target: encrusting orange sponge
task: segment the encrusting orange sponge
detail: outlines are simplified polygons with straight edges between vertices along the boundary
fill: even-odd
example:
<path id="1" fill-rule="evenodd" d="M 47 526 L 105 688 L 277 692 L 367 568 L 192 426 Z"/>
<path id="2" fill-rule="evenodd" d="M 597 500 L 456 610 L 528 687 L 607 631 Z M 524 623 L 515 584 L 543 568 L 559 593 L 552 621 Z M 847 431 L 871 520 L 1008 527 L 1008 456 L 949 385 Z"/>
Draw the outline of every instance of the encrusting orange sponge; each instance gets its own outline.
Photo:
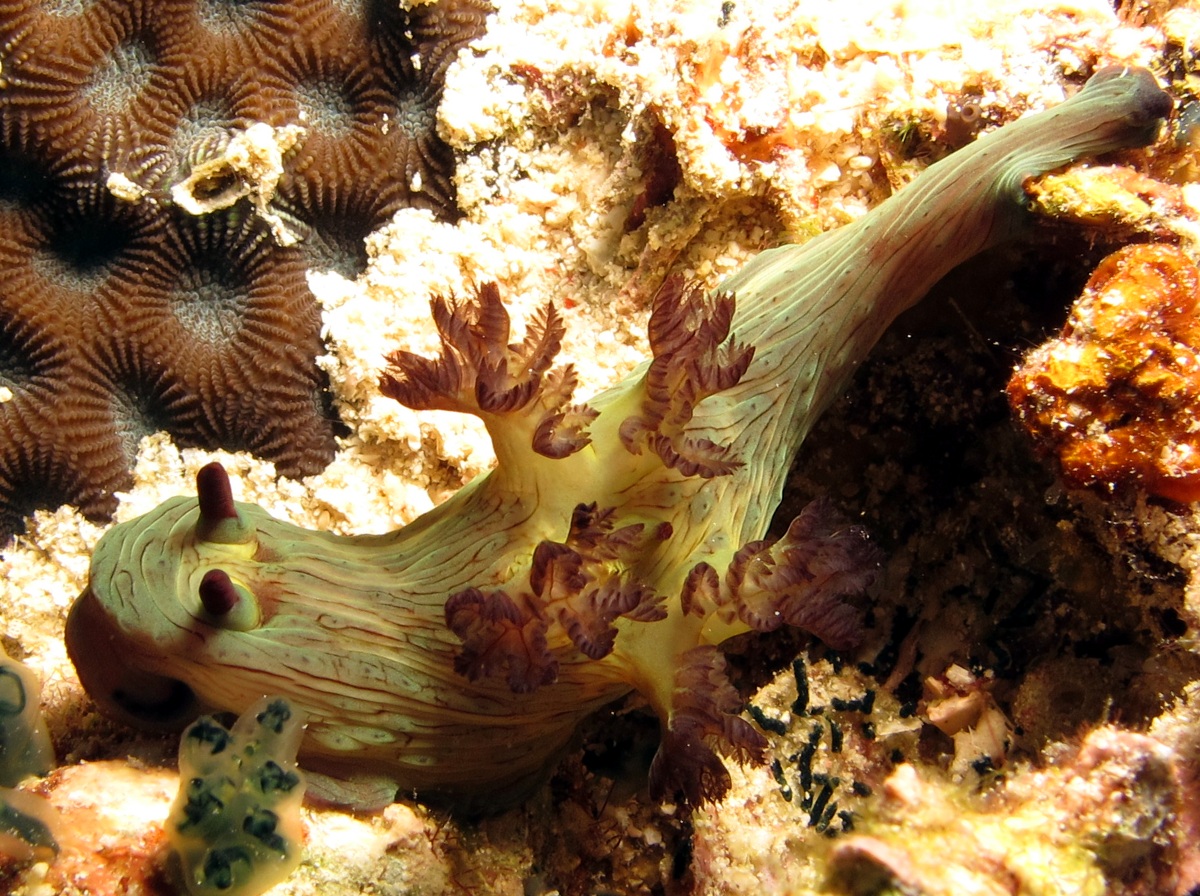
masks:
<path id="1" fill-rule="evenodd" d="M 1110 492 L 1133 484 L 1155 495 L 1182 502 L 1200 501 L 1200 317 L 1200 271 L 1184 251 L 1168 244 L 1140 244 L 1126 247 L 1102 260 L 1075 306 L 1061 335 L 1029 353 L 1006 388 L 1015 415 L 1043 452 L 1057 458 L 1064 480 L 1073 487 L 1100 487 Z"/>

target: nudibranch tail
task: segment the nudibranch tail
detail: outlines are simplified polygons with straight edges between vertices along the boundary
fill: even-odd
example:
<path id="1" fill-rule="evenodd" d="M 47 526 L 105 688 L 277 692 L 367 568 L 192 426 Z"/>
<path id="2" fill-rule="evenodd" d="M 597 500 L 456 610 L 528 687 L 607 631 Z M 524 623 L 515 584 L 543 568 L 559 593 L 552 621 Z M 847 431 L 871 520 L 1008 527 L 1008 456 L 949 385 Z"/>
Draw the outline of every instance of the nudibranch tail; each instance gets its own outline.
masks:
<path id="1" fill-rule="evenodd" d="M 877 576 L 878 556 L 861 531 L 838 522 L 827 502 L 814 502 L 778 540 L 765 539 L 793 455 L 809 428 L 892 320 L 953 266 L 1013 233 L 1027 216 L 1022 187 L 1027 178 L 1087 154 L 1145 144 L 1172 105 L 1147 72 L 1105 70 L 1064 104 L 1002 128 L 939 163 L 856 223 L 805 243 L 763 252 L 709 296 L 672 278 L 655 297 L 650 324 L 653 359 L 586 404 L 571 403 L 576 379 L 569 365 L 555 365 L 564 327 L 552 305 L 537 313 L 517 341 L 494 283 L 466 301 L 432 300 L 442 350 L 436 359 L 396 351 L 380 390 L 411 407 L 459 410 L 482 418 L 496 446 L 497 468 L 402 530 L 350 538 L 291 526 L 252 505 L 235 503 L 223 470 L 201 471 L 197 498 L 175 498 L 139 519 L 113 527 L 97 544 L 88 587 L 69 614 L 66 641 L 82 681 L 103 708 L 133 723 L 165 722 L 198 707 L 242 713 L 264 694 L 278 694 L 309 720 L 299 757 L 307 770 L 492 809 L 540 781 L 583 717 L 635 688 L 658 713 L 664 734 L 651 779 L 656 795 L 693 804 L 720 796 L 730 781 L 721 757 L 760 759 L 764 737 L 742 717 L 716 645 L 739 634 L 796 625 L 837 648 L 850 648 L 862 637 L 862 613 L 852 603 Z"/>
<path id="2" fill-rule="evenodd" d="M 1154 139 L 1174 103 L 1147 70 L 1110 68 L 1101 70 L 1067 102 L 1002 127 L 929 167 L 922 175 L 858 221 L 798 245 L 787 245 L 762 252 L 719 286 L 719 292 L 736 294 L 739 307 L 732 326 L 737 338 L 755 347 L 755 359 L 739 383 L 698 408 L 692 432 L 736 432 L 732 450 L 744 452 L 749 445 L 760 459 L 747 474 L 769 478 L 752 486 L 757 500 L 750 502 L 736 530 L 741 543 L 762 535 L 791 460 L 812 424 L 845 386 L 854 370 L 898 314 L 917 303 L 939 279 L 965 260 L 1012 237 L 1032 221 L 1023 185 L 1030 179 L 1086 156 L 1146 145 Z M 729 487 L 745 488 L 735 475 Z"/>

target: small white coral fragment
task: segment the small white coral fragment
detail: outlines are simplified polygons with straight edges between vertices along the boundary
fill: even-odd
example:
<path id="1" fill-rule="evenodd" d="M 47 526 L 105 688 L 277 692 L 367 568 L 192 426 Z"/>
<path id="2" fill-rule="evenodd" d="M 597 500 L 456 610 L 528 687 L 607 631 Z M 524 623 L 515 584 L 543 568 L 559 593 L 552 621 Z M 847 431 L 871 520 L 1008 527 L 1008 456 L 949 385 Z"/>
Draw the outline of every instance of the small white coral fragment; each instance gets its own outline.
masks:
<path id="1" fill-rule="evenodd" d="M 147 190 L 133 181 L 126 175 L 120 172 L 112 172 L 106 180 L 106 186 L 111 194 L 118 199 L 128 202 L 135 202 L 144 199 L 148 194 Z"/>
<path id="2" fill-rule="evenodd" d="M 181 785 L 166 825 L 172 849 L 178 858 L 184 885 L 192 896 L 220 893 L 232 896 L 256 896 L 285 879 L 300 863 L 302 834 L 300 807 L 306 786 L 294 762 L 303 727 L 301 718 L 283 698 L 263 698 L 238 719 L 231 730 L 209 717 L 202 717 L 184 731 L 179 754 Z"/>
<path id="3" fill-rule="evenodd" d="M 257 213 L 270 227 L 276 241 L 283 246 L 295 244 L 300 238 L 288 229 L 280 215 L 269 208 L 283 173 L 283 156 L 297 145 L 305 133 L 305 129 L 295 124 L 276 128 L 262 122 L 256 122 L 244 131 L 235 134 L 225 146 L 221 154 L 196 165 L 187 178 L 171 187 L 171 199 L 190 214 L 201 215 L 229 207 L 244 197 L 249 197 Z"/>
<path id="4" fill-rule="evenodd" d="M 979 678 L 961 666 L 951 665 L 940 678 L 932 677 L 925 681 L 926 706 L 925 715 L 929 723 L 954 740 L 954 757 L 950 770 L 956 776 L 966 775 L 970 771 L 983 772 L 1003 765 L 1012 742 L 1011 724 L 989 691 L 991 682 L 987 677 Z"/>

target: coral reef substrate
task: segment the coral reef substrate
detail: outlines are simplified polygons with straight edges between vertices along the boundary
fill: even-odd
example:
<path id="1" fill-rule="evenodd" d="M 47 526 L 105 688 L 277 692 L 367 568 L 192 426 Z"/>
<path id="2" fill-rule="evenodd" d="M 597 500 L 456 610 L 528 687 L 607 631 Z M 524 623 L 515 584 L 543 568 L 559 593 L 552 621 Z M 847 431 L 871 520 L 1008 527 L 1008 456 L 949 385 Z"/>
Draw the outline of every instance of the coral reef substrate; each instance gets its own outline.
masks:
<path id="1" fill-rule="evenodd" d="M 766 740 L 740 717 L 717 646 L 738 635 L 795 626 L 844 651 L 861 642 L 861 621 L 843 599 L 870 584 L 874 565 L 853 531 L 839 531 L 823 501 L 797 514 L 779 539 L 765 539 L 788 467 L 803 439 L 892 321 L 955 266 L 1029 228 L 1023 181 L 1085 156 L 1154 142 L 1174 103 L 1145 68 L 1106 67 L 1065 103 L 1015 122 L 939 162 L 860 220 L 805 242 L 761 251 L 712 293 L 669 277 L 655 295 L 648 327 L 652 359 L 586 404 L 571 404 L 576 378 L 571 366 L 554 366 L 564 329 L 554 305 L 544 307 L 516 342 L 496 286 L 484 285 L 473 301 L 431 300 L 442 349 L 435 359 L 396 351 L 380 387 L 413 409 L 456 410 L 482 419 L 495 448 L 498 466 L 407 527 L 358 539 L 297 528 L 234 500 L 224 470 L 213 464 L 198 475 L 198 500 L 181 496 L 111 530 L 98 544 L 86 587 L 67 620 L 67 647 L 81 681 L 100 706 L 121 721 L 157 728 L 206 708 L 240 713 L 264 691 L 287 696 L 309 719 L 301 760 L 341 780 L 380 779 L 381 802 L 408 791 L 485 810 L 536 783 L 584 715 L 634 688 L 661 718 L 662 744 L 650 768 L 651 795 L 691 806 L 723 797 L 730 777 L 717 755 L 761 759 Z"/>
<path id="2" fill-rule="evenodd" d="M 728 649 L 733 682 L 752 704 L 791 800 L 770 766 L 733 773 L 730 797 L 687 820 L 675 807 L 645 801 L 645 772 L 658 732 L 632 705 L 588 723 L 551 784 L 516 811 L 470 823 L 403 801 L 370 818 L 305 807 L 308 836 L 301 866 L 276 892 L 290 896 L 355 896 L 365 891 L 522 894 L 830 892 L 828 850 L 879 810 L 895 761 L 911 763 L 936 798 L 1003 816 L 1025 801 L 1028 838 L 1050 841 L 1060 830 L 1038 768 L 1076 769 L 1077 742 L 1097 724 L 1144 732 L 1176 752 L 1175 768 L 1196 794 L 1197 665 L 1193 634 L 1200 605 L 1200 526 L 1194 509 L 1128 492 L 1111 501 L 1065 489 L 1028 453 L 1004 406 L 1003 385 L 1020 353 L 1057 331 L 1092 267 L 1116 246 L 1102 228 L 1082 243 L 1057 232 L 1025 252 L 992 254 L 944 280 L 929 300 L 900 319 L 808 440 L 785 491 L 785 523 L 814 495 L 830 495 L 865 526 L 888 557 L 875 599 L 872 639 L 853 655 L 804 650 L 784 633 Z M 984 129 L 1062 101 L 1099 65 L 1149 65 L 1185 102 L 1200 46 L 1195 3 L 1112 4 L 1104 0 L 941 2 L 762 0 L 752 3 L 518 0 L 501 4 L 483 36 L 450 72 L 438 129 L 459 151 L 455 182 L 464 217 L 449 225 L 425 210 L 404 210 L 369 240 L 370 260 L 362 277 L 309 276 L 321 302 L 329 355 L 321 360 L 351 433 L 326 471 L 297 483 L 246 455 L 178 448 L 161 435 L 146 439 L 117 517 L 127 520 L 195 487 L 196 471 L 216 459 L 229 470 L 235 495 L 297 525 L 359 534 L 397 527 L 432 507 L 495 462 L 479 421 L 435 410 L 411 411 L 377 393 L 385 355 L 399 346 L 428 357 L 439 348 L 428 296 L 469 297 L 480 283 L 496 280 L 518 328 L 549 300 L 559 303 L 566 327 L 561 357 L 575 365 L 584 395 L 614 383 L 644 357 L 648 300 L 669 269 L 715 284 L 756 250 L 853 220 L 942 154 L 947 111 L 971 103 L 983 111 Z M 41 672 L 49 725 L 64 764 L 38 784 L 79 838 L 63 838 L 56 863 L 0 872 L 22 892 L 159 893 L 178 740 L 131 733 L 96 716 L 75 681 L 61 643 L 62 621 L 102 529 L 64 508 L 36 514 L 0 557 L 0 613 L 8 651 Z M 1155 894 L 1136 873 L 1171 857 L 1160 843 L 1199 831 L 1194 796 L 1133 864 L 1100 868 L 1112 894 Z M 1131 160 L 1153 177 L 1178 177 L 1186 208 L 1172 212 L 1184 240 L 1198 204 L 1186 152 L 1171 142 Z M 1077 774 L 1075 786 L 1129 801 L 1132 820 L 1171 789 L 1126 787 L 1106 762 Z M 975 747 L 959 721 L 992 720 Z M 1197 852 L 1175 855 L 1196 882 Z M 985 802 L 1000 788 L 1014 794 L 1008 808 Z M 976 864 L 974 881 L 1003 887 Z"/>

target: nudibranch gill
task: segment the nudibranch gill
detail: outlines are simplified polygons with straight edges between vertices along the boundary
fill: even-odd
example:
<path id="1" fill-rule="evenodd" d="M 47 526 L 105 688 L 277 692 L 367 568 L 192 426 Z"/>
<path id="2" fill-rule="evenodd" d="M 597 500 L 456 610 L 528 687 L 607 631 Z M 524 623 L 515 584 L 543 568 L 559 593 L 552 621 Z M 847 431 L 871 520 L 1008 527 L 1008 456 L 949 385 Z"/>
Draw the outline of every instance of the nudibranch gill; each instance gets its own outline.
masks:
<path id="1" fill-rule="evenodd" d="M 177 497 L 105 534 L 95 550 L 88 586 L 69 613 L 66 643 L 83 685 L 105 712 L 142 726 L 181 725 L 201 711 L 242 712 L 265 694 L 282 696 L 308 719 L 299 762 L 328 780 L 326 795 L 360 807 L 407 794 L 482 808 L 498 806 L 539 782 L 583 717 L 635 689 L 661 718 L 662 739 L 649 776 L 653 794 L 693 804 L 720 796 L 730 783 L 722 757 L 762 758 L 766 740 L 740 711 L 716 645 L 737 634 L 799 625 L 837 649 L 854 646 L 862 621 L 850 598 L 870 584 L 877 562 L 861 532 L 832 522 L 825 502 L 811 504 L 777 541 L 764 538 L 792 458 L 810 427 L 893 319 L 958 263 L 1016 233 L 1026 219 L 1024 181 L 1084 156 L 1151 143 L 1173 103 L 1144 70 L 1105 69 L 1055 109 L 1024 117 L 941 161 L 857 222 L 804 243 L 764 251 L 710 294 L 670 278 L 654 300 L 649 329 L 652 359 L 586 404 L 570 403 L 575 380 L 570 365 L 554 366 L 564 327 L 552 305 L 532 317 L 523 341 L 510 343 L 510 321 L 494 285 L 484 286 L 472 300 L 431 303 L 443 348 L 437 359 L 397 351 L 380 388 L 409 407 L 457 410 L 482 417 L 496 448 L 496 467 L 411 524 L 388 534 L 348 537 L 301 529 L 233 499 L 224 470 L 210 465 L 198 476 L 198 497 Z"/>

